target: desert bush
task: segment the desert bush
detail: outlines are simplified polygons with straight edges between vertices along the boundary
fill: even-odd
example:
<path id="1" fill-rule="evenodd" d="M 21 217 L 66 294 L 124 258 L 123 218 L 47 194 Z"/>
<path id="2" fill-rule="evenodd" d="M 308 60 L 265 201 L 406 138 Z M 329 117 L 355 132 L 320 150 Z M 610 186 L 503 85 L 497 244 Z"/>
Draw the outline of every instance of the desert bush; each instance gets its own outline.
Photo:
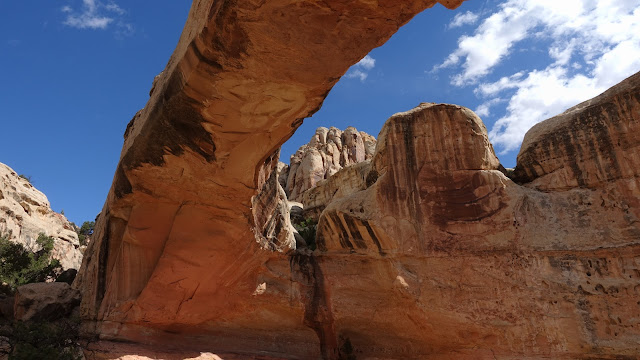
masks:
<path id="1" fill-rule="evenodd" d="M 78 317 L 70 319 L 63 319 L 54 323 L 33 321 L 35 322 L 15 322 L 10 329 L 10 333 L 4 334 L 9 340 L 10 348 L 8 349 L 9 360 L 28 360 L 37 359 L 60 360 L 78 360 L 82 358 L 78 351 L 79 326 L 80 322 Z"/>
<path id="2" fill-rule="evenodd" d="M 27 248 L 21 244 L 10 241 L 8 235 L 0 235 L 0 291 L 9 294 L 14 293 L 19 286 L 35 282 L 40 282 L 50 279 L 55 278 L 56 274 L 61 268 L 60 263 L 56 260 L 51 258 L 51 252 L 53 248 L 54 239 L 41 233 L 36 240 L 40 248 L 37 252 Z"/>
<path id="3" fill-rule="evenodd" d="M 88 236 L 91 235 L 95 226 L 95 221 L 85 221 L 80 228 L 76 228 L 76 232 L 78 235 L 79 241 L 81 245 L 86 245 Z"/>
<path id="4" fill-rule="evenodd" d="M 308 218 L 298 223 L 294 223 L 293 225 L 305 241 L 310 250 L 316 250 L 316 237 L 317 221 L 312 218 Z"/>

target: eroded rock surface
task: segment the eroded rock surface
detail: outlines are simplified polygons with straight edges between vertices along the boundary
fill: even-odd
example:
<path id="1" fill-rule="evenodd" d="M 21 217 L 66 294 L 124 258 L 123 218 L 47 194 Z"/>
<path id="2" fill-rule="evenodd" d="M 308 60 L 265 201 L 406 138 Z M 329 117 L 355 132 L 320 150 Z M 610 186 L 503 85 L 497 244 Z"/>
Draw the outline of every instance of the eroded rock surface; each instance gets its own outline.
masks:
<path id="1" fill-rule="evenodd" d="M 595 98 L 584 102 L 555 117 L 536 125 L 527 133 L 518 156 L 518 165 L 515 172 L 519 181 L 530 182 L 542 190 L 561 190 L 579 187 L 586 188 L 601 188 L 611 182 L 623 179 L 633 180 L 640 175 L 640 138 L 637 134 L 640 130 L 640 122 L 637 117 L 640 112 L 640 97 L 637 92 L 640 87 L 640 73 L 632 76 Z"/>
<path id="2" fill-rule="evenodd" d="M 284 201 L 277 159 L 277 149 L 307 115 L 314 113 L 337 78 L 375 46 L 384 42 L 400 25 L 434 2 L 229 2 L 195 1 L 178 48 L 155 84 L 149 103 L 129 124 L 117 173 L 75 286 L 83 290 L 82 312 L 87 330 L 106 340 L 126 341 L 191 354 L 188 350 L 253 357 L 320 358 L 541 359 L 624 359 L 638 356 L 640 280 L 637 177 L 624 177 L 591 187 L 554 187 L 552 182 L 541 192 L 542 177 L 520 186 L 505 176 L 489 142 L 484 124 L 469 110 L 455 105 L 424 104 L 408 112 L 394 115 L 381 130 L 373 159 L 337 172 L 356 171 L 354 176 L 344 176 L 345 190 L 337 196 L 323 194 L 320 187 L 341 185 L 316 182 L 318 204 L 324 205 L 315 240 L 318 249 L 298 248 L 289 236 L 279 236 L 290 229 L 284 217 L 290 207 L 278 204 Z"/>
<path id="3" fill-rule="evenodd" d="M 316 131 L 310 142 L 300 147 L 291 157 L 289 166 L 282 171 L 281 176 L 284 188 L 290 201 L 302 201 L 305 192 L 315 187 L 320 181 L 328 179 L 335 174 L 342 168 L 371 159 L 375 149 L 376 139 L 367 133 L 358 131 L 353 127 L 348 127 L 344 132 L 334 127 L 329 128 L 319 127 Z"/>
<path id="4" fill-rule="evenodd" d="M 52 258 L 59 260 L 64 269 L 80 269 L 82 258 L 78 237 L 71 224 L 63 215 L 53 211 L 46 196 L 38 190 L 27 180 L 18 176 L 18 174 L 5 164 L 0 163 L 0 234 L 8 234 L 10 240 L 21 244 L 30 249 L 39 250 L 36 240 L 41 232 L 54 238 L 54 246 L 52 252 Z"/>
<path id="5" fill-rule="evenodd" d="M 640 195 L 636 189 L 637 178 L 608 181 L 603 187 L 548 191 L 555 184 L 537 180 L 520 187 L 504 176 L 487 138 L 484 126 L 469 110 L 455 106 L 425 104 L 409 112 L 397 114 L 388 120 L 378 138 L 378 147 L 370 169 L 379 175 L 366 189 L 332 200 L 321 215 L 318 227 L 318 259 L 330 299 L 335 332 L 361 354 L 389 353 L 398 359 L 403 352 L 419 357 L 455 359 L 530 358 L 633 358 L 639 354 L 640 324 L 638 261 L 640 257 L 639 207 L 634 203 Z M 549 141 L 556 131 L 528 142 L 534 147 Z M 630 123 L 640 121 L 640 113 L 633 111 L 627 119 Z M 620 93 L 614 91 L 607 94 L 607 101 L 615 102 Z M 592 112 L 590 120 L 599 124 L 601 117 Z M 385 329 L 386 337 L 370 329 Z M 631 90 L 637 96 L 639 89 Z"/>
<path id="6" fill-rule="evenodd" d="M 315 300 L 323 290 L 321 273 L 314 259 L 288 257 L 296 243 L 284 241 L 273 247 L 263 239 L 280 239 L 276 236 L 255 236 L 278 233 L 278 222 L 264 214 L 278 208 L 278 197 L 260 197 L 260 192 L 275 189 L 267 184 L 276 165 L 278 147 L 287 140 L 304 119 L 315 112 L 338 79 L 373 48 L 380 45 L 416 14 L 438 2 L 452 9 L 463 0 L 377 1 L 229 1 L 195 0 L 177 48 L 163 71 L 155 81 L 149 102 L 127 125 L 124 145 L 111 189 L 96 225 L 80 274 L 73 285 L 83 291 L 81 310 L 87 330 L 109 339 L 188 347 L 205 345 L 221 351 L 260 351 L 262 355 L 275 354 L 311 358 L 337 356 L 334 334 L 317 321 L 325 306 Z"/>
<path id="7" fill-rule="evenodd" d="M 336 173 L 327 179 L 319 181 L 316 186 L 308 190 L 303 193 L 301 202 L 304 213 L 303 217 L 317 219 L 326 206 L 333 200 L 349 195 L 360 190 L 364 190 L 367 186 L 367 182 L 375 181 L 376 174 L 370 172 L 370 159 L 363 162 L 347 166 Z"/>

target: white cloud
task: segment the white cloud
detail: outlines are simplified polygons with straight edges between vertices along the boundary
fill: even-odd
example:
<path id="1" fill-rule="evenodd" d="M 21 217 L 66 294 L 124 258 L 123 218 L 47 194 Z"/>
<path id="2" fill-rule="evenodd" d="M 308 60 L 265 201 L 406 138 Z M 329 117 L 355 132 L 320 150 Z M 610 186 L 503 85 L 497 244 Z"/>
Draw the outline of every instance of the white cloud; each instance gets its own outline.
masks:
<path id="1" fill-rule="evenodd" d="M 505 0 L 493 14 L 483 20 L 471 36 L 460 36 L 457 48 L 440 64 L 435 65 L 431 71 L 436 72 L 448 67 L 459 72 L 450 79 L 452 84 L 458 86 L 475 85 L 474 94 L 486 100 L 475 110 L 482 116 L 489 116 L 492 107 L 505 103 L 505 115 L 497 120 L 490 133 L 491 140 L 504 153 L 518 148 L 526 131 L 536 123 L 560 113 L 568 108 L 594 96 L 634 73 L 640 70 L 640 2 L 635 0 L 539 0 L 534 2 L 525 0 Z M 483 81 L 484 77 L 493 72 L 515 51 L 526 50 L 527 40 L 548 43 L 547 63 L 536 69 L 511 67 L 499 80 L 491 82 Z"/>
<path id="2" fill-rule="evenodd" d="M 484 83 L 479 85 L 473 92 L 477 95 L 481 95 L 485 97 L 489 96 L 493 96 L 507 89 L 511 89 L 517 87 L 519 83 L 518 80 L 525 74 L 522 71 L 507 77 L 503 77 L 497 81 L 493 83 Z"/>
<path id="3" fill-rule="evenodd" d="M 478 20 L 479 16 L 469 11 L 466 12 L 457 14 L 451 22 L 449 23 L 448 28 L 452 28 L 461 27 L 461 26 L 474 24 Z"/>
<path id="4" fill-rule="evenodd" d="M 494 98 L 490 100 L 483 103 L 476 108 L 475 112 L 478 116 L 482 117 L 486 117 L 490 115 L 490 108 L 504 101 L 503 99 L 499 98 Z"/>
<path id="5" fill-rule="evenodd" d="M 348 78 L 358 78 L 363 82 L 368 76 L 368 74 L 358 69 L 356 69 L 349 72 L 345 75 Z"/>
<path id="6" fill-rule="evenodd" d="M 116 4 L 112 2 L 105 6 L 105 9 L 109 11 L 114 12 L 121 15 L 125 14 L 125 11 Z"/>
<path id="7" fill-rule="evenodd" d="M 363 68 L 367 70 L 371 70 L 375 65 L 376 60 L 369 55 L 367 55 L 357 63 L 355 65 Z"/>
<path id="8" fill-rule="evenodd" d="M 605 89 L 596 85 L 595 81 L 581 74 L 573 76 L 569 76 L 567 69 L 560 66 L 551 66 L 541 71 L 533 70 L 523 79 L 508 85 L 517 89 L 507 102 L 506 115 L 497 120 L 490 131 L 490 137 L 493 143 L 500 146 L 502 153 L 517 149 L 520 145 L 527 130 L 537 123 L 560 113 L 572 106 L 597 95 Z"/>
<path id="9" fill-rule="evenodd" d="M 376 60 L 369 55 L 367 55 L 357 63 L 352 66 L 350 70 L 346 73 L 345 78 L 359 78 L 361 82 L 364 82 L 368 76 L 368 71 L 374 68 Z"/>
<path id="10" fill-rule="evenodd" d="M 109 25 L 115 22 L 118 16 L 124 15 L 125 11 L 115 3 L 111 2 L 105 5 L 98 0 L 82 0 L 81 11 L 76 11 L 70 6 L 63 6 L 60 11 L 67 14 L 63 24 L 72 27 L 80 29 L 107 29 Z M 121 21 L 119 22 L 127 26 L 132 26 Z"/>

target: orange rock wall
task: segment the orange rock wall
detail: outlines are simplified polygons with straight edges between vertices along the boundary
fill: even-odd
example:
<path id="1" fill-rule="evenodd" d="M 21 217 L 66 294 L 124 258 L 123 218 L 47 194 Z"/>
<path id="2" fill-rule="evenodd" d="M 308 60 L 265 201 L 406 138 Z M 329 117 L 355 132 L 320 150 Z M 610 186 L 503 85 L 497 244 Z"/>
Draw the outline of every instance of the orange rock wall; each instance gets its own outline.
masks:
<path id="1" fill-rule="evenodd" d="M 555 184 L 537 180 L 520 187 L 501 172 L 481 121 L 469 110 L 455 106 L 424 104 L 410 112 L 396 114 L 387 121 L 378 139 L 378 146 L 370 172 L 375 172 L 378 180 L 363 190 L 333 200 L 321 214 L 318 230 L 318 262 L 325 278 L 335 332 L 362 356 L 374 356 L 458 359 L 528 358 L 573 359 L 579 358 L 630 359 L 640 355 L 638 344 L 640 337 L 640 236 L 637 178 L 610 180 L 601 187 L 548 191 Z M 628 88 L 634 77 L 593 103 L 616 103 L 640 93 L 640 87 Z M 556 119 L 564 129 L 583 129 L 592 125 L 576 126 L 572 122 L 586 118 L 580 113 Z M 592 111 L 589 120 L 607 127 L 617 116 L 609 112 L 600 116 Z M 528 139 L 533 149 L 548 142 L 547 134 Z M 640 112 L 629 112 L 628 123 L 640 121 Z M 560 155 L 551 153 L 548 158 L 557 159 Z M 578 156 L 563 161 L 581 161 Z"/>
<path id="2" fill-rule="evenodd" d="M 403 24 L 436 1 L 230 1 L 196 0 L 175 53 L 154 85 L 148 105 L 136 115 L 127 128 L 120 162 L 75 287 L 83 290 L 82 315 L 86 331 L 106 340 L 125 341 L 168 351 L 232 353 L 247 357 L 326 358 L 538 359 L 542 358 L 635 359 L 640 335 L 640 238 L 637 175 L 627 170 L 619 176 L 581 175 L 608 163 L 605 155 L 634 165 L 634 133 L 628 131 L 638 122 L 636 77 L 594 101 L 591 106 L 554 120 L 554 130 L 529 134 L 515 175 L 520 186 L 504 175 L 480 119 L 468 109 L 452 105 L 423 104 L 410 112 L 395 114 L 383 128 L 369 169 L 360 168 L 365 184 L 328 201 L 319 221 L 315 251 L 296 249 L 277 172 L 278 149 L 308 115 L 316 111 L 335 82 L 373 47 L 381 45 Z M 585 141 L 587 133 L 596 145 L 611 139 L 626 139 L 609 152 L 606 146 L 595 156 L 566 150 Z M 440 1 L 447 6 L 456 7 L 461 1 Z M 534 165 L 539 152 L 542 166 Z"/>
<path id="3" fill-rule="evenodd" d="M 82 314 L 87 332 L 99 334 L 102 338 L 184 347 L 204 344 L 224 350 L 290 354 L 307 358 L 316 356 L 335 357 L 335 340 L 321 338 L 316 316 L 308 315 L 308 305 L 323 287 L 310 279 L 318 278 L 314 261 L 290 263 L 283 253 L 294 245 L 289 238 L 276 244 L 268 243 L 278 229 L 272 211 L 282 208 L 259 197 L 259 192 L 278 190 L 267 185 L 277 159 L 278 148 L 308 116 L 317 111 L 328 92 L 349 67 L 385 41 L 416 14 L 437 3 L 433 0 L 399 2 L 394 0 L 372 1 L 251 1 L 195 0 L 176 50 L 154 84 L 149 102 L 127 125 L 124 145 L 111 189 L 97 224 L 92 242 L 83 261 L 82 271 L 74 286 L 83 291 Z M 440 0 L 443 5 L 454 9 L 463 0 Z M 261 288 L 267 277 L 274 278 L 265 290 Z"/>

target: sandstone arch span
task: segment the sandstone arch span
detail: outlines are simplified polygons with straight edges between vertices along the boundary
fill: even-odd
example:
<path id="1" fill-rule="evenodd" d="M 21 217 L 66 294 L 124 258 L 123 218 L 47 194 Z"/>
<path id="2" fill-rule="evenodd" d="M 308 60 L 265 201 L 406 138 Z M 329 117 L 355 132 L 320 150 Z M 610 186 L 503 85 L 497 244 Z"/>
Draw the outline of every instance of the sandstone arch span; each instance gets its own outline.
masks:
<path id="1" fill-rule="evenodd" d="M 335 336 L 303 324 L 304 305 L 293 300 L 285 313 L 281 303 L 259 302 L 264 309 L 255 313 L 256 299 L 243 295 L 255 291 L 255 273 L 268 259 L 293 246 L 291 234 L 286 231 L 287 220 L 277 215 L 277 198 L 273 196 L 254 197 L 263 189 L 277 160 L 278 147 L 294 132 L 304 118 L 316 112 L 330 89 L 349 67 L 385 41 L 416 14 L 438 2 L 449 8 L 456 8 L 463 0 L 375 1 L 315 1 L 195 0 L 176 50 L 154 84 L 149 101 L 127 127 L 120 161 L 89 250 L 76 286 L 83 289 L 82 317 L 96 325 L 92 331 L 108 338 L 146 342 L 159 341 L 167 334 L 194 334 L 193 341 L 202 333 L 221 335 L 210 345 L 241 350 L 249 340 L 255 348 L 314 356 L 319 350 L 317 336 L 326 337 L 323 352 L 335 352 Z M 236 335 L 249 327 L 253 334 Z M 154 336 L 141 335 L 155 329 Z"/>

